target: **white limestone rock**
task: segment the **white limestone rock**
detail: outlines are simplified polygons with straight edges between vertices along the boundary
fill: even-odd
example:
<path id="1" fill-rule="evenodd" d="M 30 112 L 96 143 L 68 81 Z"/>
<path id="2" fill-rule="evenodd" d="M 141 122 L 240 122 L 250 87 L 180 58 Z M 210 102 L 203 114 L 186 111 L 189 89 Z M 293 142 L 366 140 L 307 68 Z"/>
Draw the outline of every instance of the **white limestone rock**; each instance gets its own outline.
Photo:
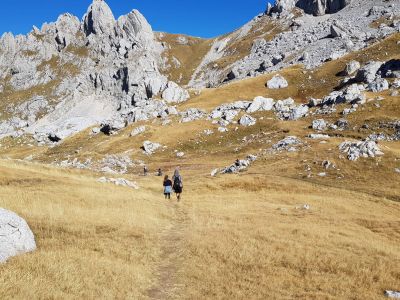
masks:
<path id="1" fill-rule="evenodd" d="M 251 114 L 252 113 L 259 111 L 269 111 L 273 109 L 273 106 L 275 102 L 274 100 L 270 98 L 266 98 L 261 96 L 257 96 L 259 97 L 254 98 L 253 102 L 251 103 L 246 112 Z"/>
<path id="2" fill-rule="evenodd" d="M 145 154 L 147 155 L 151 155 L 160 148 L 163 147 L 158 143 L 154 143 L 149 141 L 145 141 L 143 144 L 142 148 Z"/>
<path id="3" fill-rule="evenodd" d="M 213 177 L 214 177 L 218 174 L 219 170 L 217 167 L 216 169 L 212 170 L 210 174 L 212 178 Z"/>
<path id="4" fill-rule="evenodd" d="M 353 60 L 346 64 L 345 72 L 344 70 L 344 72 L 346 76 L 349 76 L 354 74 L 361 68 L 361 64 L 357 61 Z"/>
<path id="5" fill-rule="evenodd" d="M 180 103 L 185 101 L 189 99 L 190 97 L 188 91 L 182 88 L 177 84 L 175 82 L 169 81 L 165 89 L 162 94 L 162 98 L 169 103 Z"/>
<path id="6" fill-rule="evenodd" d="M 296 0 L 296 6 L 304 10 L 305 13 L 314 15 L 315 16 L 321 16 L 327 14 L 332 14 L 336 13 L 350 4 L 353 0 Z"/>
<path id="7" fill-rule="evenodd" d="M 246 127 L 255 125 L 256 123 L 256 119 L 248 115 L 244 115 L 240 118 L 239 123 L 239 124 Z"/>
<path id="8" fill-rule="evenodd" d="M 114 30 L 115 20 L 114 16 L 110 8 L 104 0 L 94 0 L 90 6 L 87 12 L 83 18 L 83 28 L 87 37 L 91 34 L 104 35 L 111 35 L 113 30 Z"/>
<path id="9" fill-rule="evenodd" d="M 312 139 L 323 140 L 330 139 L 330 136 L 325 134 L 312 134 L 308 135 L 308 138 Z"/>
<path id="10" fill-rule="evenodd" d="M 142 47 L 146 49 L 150 49 L 154 50 L 155 45 L 154 40 L 155 39 L 154 34 L 152 28 L 143 15 L 137 10 L 134 10 L 125 16 L 122 16 L 118 19 L 117 23 L 120 30 L 119 34 L 129 41 L 138 41 Z M 132 45 L 129 46 L 132 47 Z"/>
<path id="11" fill-rule="evenodd" d="M 80 28 L 80 22 L 78 18 L 70 14 L 64 14 L 60 16 L 59 16 L 55 24 L 57 34 L 56 37 L 56 41 L 59 45 L 59 49 L 62 49 L 66 47 L 72 43 L 76 40 L 76 35 Z"/>
<path id="12" fill-rule="evenodd" d="M 221 170 L 220 174 L 232 174 L 241 172 L 247 169 L 253 162 L 257 160 L 257 156 L 253 155 L 248 155 L 245 159 L 241 160 L 238 160 L 233 164 Z M 216 173 L 218 169 L 217 169 L 212 172 L 212 176 L 216 176 Z"/>
<path id="13" fill-rule="evenodd" d="M 392 88 L 396 88 L 396 89 L 400 88 L 400 79 L 395 79 L 397 80 L 394 80 L 391 86 Z"/>
<path id="14" fill-rule="evenodd" d="M 270 89 L 281 89 L 286 88 L 288 87 L 288 83 L 284 77 L 278 74 L 279 75 L 275 75 L 272 79 L 267 82 L 267 87 Z"/>
<path id="15" fill-rule="evenodd" d="M 371 83 L 376 79 L 377 73 L 378 71 L 381 67 L 383 63 L 379 61 L 372 61 L 370 62 L 360 69 L 359 69 L 355 78 L 358 82 Z"/>
<path id="16" fill-rule="evenodd" d="M 205 111 L 195 108 L 190 108 L 185 111 L 179 113 L 179 114 L 181 117 L 181 122 L 183 123 L 192 122 L 198 120 L 199 120 L 205 117 Z"/>
<path id="17" fill-rule="evenodd" d="M 335 23 L 336 24 L 332 24 L 330 28 L 331 36 L 334 38 L 346 38 L 348 34 L 347 33 L 345 29 L 341 26 L 339 24 Z"/>
<path id="18" fill-rule="evenodd" d="M 313 120 L 312 124 L 312 128 L 315 130 L 319 131 L 323 131 L 327 129 L 327 124 L 325 120 L 323 119 L 319 119 L 317 120 Z"/>
<path id="19" fill-rule="evenodd" d="M 296 146 L 302 144 L 302 141 L 298 138 L 295 136 L 288 136 L 281 140 L 277 143 L 272 146 L 272 147 L 274 150 L 279 151 L 288 150 L 294 146 Z"/>
<path id="20" fill-rule="evenodd" d="M 341 152 L 347 154 L 347 158 L 352 161 L 355 161 L 359 159 L 357 158 L 363 157 L 367 158 L 370 157 L 374 157 L 378 156 L 383 155 L 379 147 L 375 141 L 367 141 L 351 142 L 347 141 L 340 144 L 339 149 Z"/>
<path id="21" fill-rule="evenodd" d="M 140 189 L 139 188 L 138 184 L 136 182 L 132 182 L 126 179 L 122 178 L 110 178 L 102 177 L 98 179 L 98 182 L 103 183 L 110 183 L 114 184 L 118 186 L 123 186 L 132 188 L 136 190 Z"/>
<path id="22" fill-rule="evenodd" d="M 385 296 L 389 298 L 396 299 L 400 299 L 400 291 L 394 291 L 386 290 L 385 292 Z"/>
<path id="23" fill-rule="evenodd" d="M 26 221 L 13 212 L 0 208 L 0 263 L 6 262 L 9 258 L 29 252 L 36 250 L 36 245 L 35 241 L 34 236 Z"/>
<path id="24" fill-rule="evenodd" d="M 375 80 L 368 85 L 368 90 L 372 91 L 373 92 L 381 92 L 389 89 L 389 83 L 386 79 L 378 77 Z"/>
<path id="25" fill-rule="evenodd" d="M 130 134 L 131 137 L 133 137 L 141 134 L 145 132 L 146 130 L 146 126 L 138 126 L 140 127 L 136 127 L 135 130 L 134 128 Z"/>

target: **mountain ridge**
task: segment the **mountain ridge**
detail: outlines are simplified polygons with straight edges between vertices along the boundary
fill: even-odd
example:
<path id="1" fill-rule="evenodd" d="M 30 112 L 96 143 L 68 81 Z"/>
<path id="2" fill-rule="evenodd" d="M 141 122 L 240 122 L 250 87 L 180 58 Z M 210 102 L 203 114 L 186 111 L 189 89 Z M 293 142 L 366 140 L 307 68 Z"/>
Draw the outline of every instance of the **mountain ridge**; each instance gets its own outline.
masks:
<path id="1" fill-rule="evenodd" d="M 4 120 L 0 127 L 0 136 L 19 136 L 28 133 L 42 145 L 54 139 L 61 140 L 89 127 L 97 125 L 105 128 L 107 132 L 121 129 L 130 123 L 159 117 L 164 118 L 178 114 L 176 104 L 186 101 L 206 87 L 215 87 L 230 81 L 257 76 L 298 64 L 302 64 L 311 69 L 355 51 L 362 49 L 400 30 L 400 23 L 395 18 L 389 26 L 383 23 L 378 27 L 368 26 L 384 16 L 395 16 L 399 14 L 400 7 L 391 1 L 381 1 L 383 6 L 377 6 L 375 1 L 348 1 L 337 3 L 334 14 L 326 14 L 335 1 L 321 2 L 315 7 L 318 11 L 299 10 L 296 6 L 305 6 L 308 1 L 279 1 L 236 31 L 213 39 L 201 39 L 188 36 L 153 32 L 151 26 L 139 11 L 134 10 L 116 20 L 110 8 L 104 0 L 94 0 L 81 20 L 69 14 L 60 15 L 56 22 L 43 24 L 41 29 L 35 28 L 26 36 L 4 33 L 0 40 L 0 90 L 4 99 L 1 104 L 5 117 L 26 107 L 34 108 Z M 357 23 L 351 21 L 358 14 Z M 178 84 L 190 88 L 189 92 Z"/>

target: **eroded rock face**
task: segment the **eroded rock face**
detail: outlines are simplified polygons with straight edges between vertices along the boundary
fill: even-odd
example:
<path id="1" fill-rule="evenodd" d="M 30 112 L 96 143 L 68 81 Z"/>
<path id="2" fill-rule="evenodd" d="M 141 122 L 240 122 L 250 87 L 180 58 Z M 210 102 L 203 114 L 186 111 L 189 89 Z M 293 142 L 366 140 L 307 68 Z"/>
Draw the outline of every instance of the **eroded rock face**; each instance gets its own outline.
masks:
<path id="1" fill-rule="evenodd" d="M 274 6 L 269 6 L 267 12 L 269 15 L 277 14 L 281 15 L 288 14 L 296 7 L 301 8 L 305 13 L 310 14 L 317 16 L 336 13 L 351 3 L 352 0 L 277 0 Z"/>
<path id="2" fill-rule="evenodd" d="M 25 220 L 20 217 L 16 214 L 10 211 L 0 208 L 0 263 L 4 263 L 11 257 L 33 251 L 36 249 L 36 245 L 35 241 L 34 236 L 28 225 Z"/>
<path id="3" fill-rule="evenodd" d="M 296 6 L 304 10 L 305 13 L 310 14 L 317 16 L 319 16 L 327 14 L 331 14 L 335 13 L 339 11 L 351 3 L 352 0 L 299 0 L 296 2 Z"/>
<path id="4" fill-rule="evenodd" d="M 39 91 L 38 95 L 47 101 L 46 108 L 41 107 L 40 111 L 18 116 L 21 121 L 11 120 L 2 120 L 0 127 L 0 138 L 21 132 L 40 137 L 40 144 L 48 142 L 47 136 L 55 135 L 62 139 L 87 128 L 106 123 L 119 130 L 121 126 L 112 126 L 116 124 L 126 124 L 158 117 L 166 117 L 170 112 L 166 102 L 182 102 L 189 97 L 187 91 L 167 79 L 159 70 L 163 64 L 161 43 L 156 40 L 151 27 L 144 17 L 136 9 L 116 21 L 109 6 L 102 0 L 94 0 L 81 22 L 76 17 L 69 14 L 61 15 L 56 22 L 43 25 L 41 29 L 36 28 L 26 36 L 21 35 L 14 37 L 11 33 L 5 34 L 0 38 L 0 79 L 7 79 L 13 90 L 22 91 L 32 88 Z M 166 101 L 154 100 L 157 95 L 163 95 Z M 25 103 L 31 99 L 20 99 Z"/>

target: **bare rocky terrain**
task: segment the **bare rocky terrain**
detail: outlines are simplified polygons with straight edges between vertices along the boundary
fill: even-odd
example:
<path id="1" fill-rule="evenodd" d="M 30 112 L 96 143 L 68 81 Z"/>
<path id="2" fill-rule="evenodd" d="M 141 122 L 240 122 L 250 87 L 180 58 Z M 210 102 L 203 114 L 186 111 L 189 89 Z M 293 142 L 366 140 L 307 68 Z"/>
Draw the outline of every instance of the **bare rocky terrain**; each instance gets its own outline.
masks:
<path id="1" fill-rule="evenodd" d="M 237 296 L 247 286 L 266 285 L 247 298 L 265 298 L 268 294 L 278 298 L 346 298 L 363 299 L 398 296 L 399 232 L 398 214 L 400 166 L 400 2 L 392 0 L 278 0 L 275 4 L 260 8 L 260 14 L 232 33 L 210 39 L 155 31 L 137 9 L 116 19 L 106 1 L 94 0 L 82 20 L 67 13 L 25 35 L 2 34 L 0 42 L 0 166 L 6 175 L 0 182 L 8 192 L 15 182 L 18 216 L 4 210 L 5 223 L 0 215 L 0 228 L 8 234 L 6 254 L 0 250 L 0 261 L 36 249 L 30 229 L 18 215 L 28 215 L 22 190 L 26 186 L 34 196 L 39 183 L 40 201 L 58 196 L 70 203 L 63 186 L 77 186 L 72 203 L 80 214 L 75 216 L 77 224 L 85 224 L 87 210 L 79 205 L 82 197 L 96 200 L 104 188 L 106 197 L 116 203 L 125 220 L 124 235 L 130 235 L 131 216 L 124 209 L 127 202 L 134 212 L 139 205 L 150 219 L 138 225 L 149 239 L 135 248 L 135 257 L 147 257 L 141 246 L 150 245 L 157 251 L 148 256 L 155 265 L 134 275 L 144 282 L 134 293 L 151 298 L 201 298 Z M 179 208 L 161 207 L 152 201 L 157 191 L 156 170 L 171 172 L 177 165 L 188 178 L 188 202 Z M 293 281 L 290 289 L 271 290 L 265 266 L 281 275 L 289 269 L 293 278 L 306 276 L 316 284 L 306 291 L 298 289 L 308 283 Z M 46 228 L 45 211 L 32 216 L 33 233 L 40 232 L 37 247 L 41 252 L 44 238 L 49 239 L 45 249 L 52 249 L 55 234 Z M 254 262 L 254 257 L 269 258 L 260 250 L 269 247 L 271 253 L 283 253 L 287 243 L 298 242 L 287 257 L 274 257 L 278 262 Z M 92 222 L 96 233 L 103 234 L 97 219 L 109 224 L 104 211 L 114 209 L 105 199 Z M 60 216 L 58 230 L 64 235 L 69 227 Z M 224 252 L 225 242 L 240 254 L 229 256 Z M 287 238 L 262 230 L 271 226 Z M 347 279 L 353 287 L 357 281 L 364 283 L 355 289 L 342 284 Z M 218 263 L 222 271 L 201 269 Z M 297 221 L 313 231 L 303 232 L 297 228 Z M 156 219 L 166 226 L 162 233 L 154 223 Z M 314 249 L 315 258 L 303 253 L 303 249 Z M 115 253 L 104 243 L 99 251 Z M 155 263 L 163 252 L 169 261 Z M 135 197 L 148 203 L 144 205 L 129 201 Z M 115 298 L 131 297 L 116 290 Z M 292 217 L 289 229 L 279 227 Z M 22 174 L 25 170 L 35 179 L 25 179 Z M 186 264 L 199 266 L 197 270 L 188 270 Z M 317 252 L 332 246 L 332 253 Z M 145 166 L 152 177 L 142 176 Z M 157 218 L 151 219 L 149 212 L 157 211 Z M 235 215 L 245 224 L 239 228 Z M 156 281 L 148 279 L 154 269 Z M 55 215 L 67 209 L 60 205 Z M 363 262 L 354 266 L 355 256 Z M 117 239 L 124 248 L 126 239 Z M 46 175 L 49 169 L 56 179 Z M 19 227 L 23 235 L 15 237 Z M 90 228 L 85 234 L 94 237 Z M 273 286 L 281 286 L 283 278 Z"/>

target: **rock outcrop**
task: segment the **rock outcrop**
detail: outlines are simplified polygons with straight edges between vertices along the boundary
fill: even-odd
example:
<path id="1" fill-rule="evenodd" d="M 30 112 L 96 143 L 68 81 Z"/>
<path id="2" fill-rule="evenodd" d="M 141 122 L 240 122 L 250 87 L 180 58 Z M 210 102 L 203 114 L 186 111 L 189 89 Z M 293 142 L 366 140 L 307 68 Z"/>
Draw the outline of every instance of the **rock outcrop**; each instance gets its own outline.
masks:
<path id="1" fill-rule="evenodd" d="M 280 16 L 290 14 L 295 7 L 302 9 L 305 13 L 317 16 L 321 16 L 327 14 L 332 14 L 337 12 L 344 8 L 352 2 L 352 0 L 277 0 L 273 6 L 269 5 L 267 10 L 267 14 L 272 15 L 276 14 Z"/>
<path id="2" fill-rule="evenodd" d="M 340 144 L 339 148 L 341 152 L 347 154 L 347 158 L 352 161 L 356 161 L 361 157 L 369 158 L 367 157 L 374 157 L 378 156 L 383 155 L 379 147 L 375 141 L 360 141 L 358 142 L 344 142 Z"/>
<path id="3" fill-rule="evenodd" d="M 298 0 L 295 5 L 300 8 L 304 10 L 305 13 L 310 14 L 317 16 L 319 16 L 327 14 L 332 14 L 337 12 L 344 8 L 352 2 L 352 0 Z"/>
<path id="4" fill-rule="evenodd" d="M 109 6 L 102 0 L 94 0 L 81 21 L 70 14 L 61 15 L 55 23 L 44 24 L 41 29 L 36 28 L 26 36 L 21 35 L 16 37 L 9 33 L 3 35 L 0 40 L 0 78 L 8 79 L 7 85 L 17 92 L 33 88 L 38 91 L 35 97 L 44 98 L 48 104 L 19 117 L 21 121 L 2 120 L 0 138 L 18 133 L 40 137 L 41 144 L 51 141 L 45 138 L 51 135 L 63 139 L 86 128 L 106 123 L 123 124 L 154 118 L 168 114 L 168 103 L 186 101 L 189 97 L 189 93 L 160 73 L 160 68 L 163 64 L 161 43 L 157 41 L 150 25 L 137 9 L 116 20 Z M 159 94 L 163 95 L 164 101 L 153 100 Z M 31 99 L 21 99 L 25 104 Z"/>

